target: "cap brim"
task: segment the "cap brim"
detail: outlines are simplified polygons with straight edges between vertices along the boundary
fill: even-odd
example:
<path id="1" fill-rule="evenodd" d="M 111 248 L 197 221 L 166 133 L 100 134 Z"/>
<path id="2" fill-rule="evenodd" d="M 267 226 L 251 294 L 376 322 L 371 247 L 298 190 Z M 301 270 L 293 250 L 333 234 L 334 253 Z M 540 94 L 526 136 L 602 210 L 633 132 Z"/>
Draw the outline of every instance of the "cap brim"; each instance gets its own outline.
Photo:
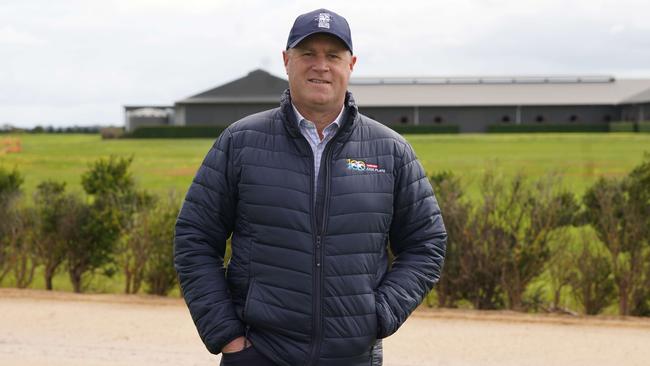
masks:
<path id="1" fill-rule="evenodd" d="M 295 47 L 301 42 L 308 37 L 315 34 L 322 33 L 330 35 L 335 37 L 341 41 L 352 54 L 352 49 L 351 49 L 349 44 L 344 40 L 336 34 L 330 31 L 326 30 L 317 30 L 312 32 L 311 32 L 299 38 L 289 45 L 288 45 L 287 49 L 293 48 Z"/>

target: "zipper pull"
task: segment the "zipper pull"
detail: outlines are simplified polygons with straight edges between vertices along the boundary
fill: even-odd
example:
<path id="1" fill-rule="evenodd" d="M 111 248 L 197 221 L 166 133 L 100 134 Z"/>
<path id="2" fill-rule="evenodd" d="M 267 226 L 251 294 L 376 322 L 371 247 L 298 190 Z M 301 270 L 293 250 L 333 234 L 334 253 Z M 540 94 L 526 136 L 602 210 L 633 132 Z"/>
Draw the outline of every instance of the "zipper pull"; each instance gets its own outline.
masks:
<path id="1" fill-rule="evenodd" d="M 321 258 L 320 254 L 321 246 L 321 237 L 319 234 L 316 239 L 316 253 L 315 257 L 316 263 L 316 267 L 320 267 L 321 265 Z"/>
<path id="2" fill-rule="evenodd" d="M 250 343 L 248 337 L 249 332 L 250 328 L 250 325 L 247 325 L 245 331 L 245 338 L 244 349 L 248 348 L 250 345 Z"/>

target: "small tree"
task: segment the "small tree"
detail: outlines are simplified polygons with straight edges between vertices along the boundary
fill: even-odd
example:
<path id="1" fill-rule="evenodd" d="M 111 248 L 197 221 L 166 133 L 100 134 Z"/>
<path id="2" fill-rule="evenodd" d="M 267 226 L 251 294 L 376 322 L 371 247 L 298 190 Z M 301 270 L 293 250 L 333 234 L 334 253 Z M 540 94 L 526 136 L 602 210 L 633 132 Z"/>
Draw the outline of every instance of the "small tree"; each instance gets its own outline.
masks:
<path id="1" fill-rule="evenodd" d="M 146 266 L 146 279 L 149 289 L 149 293 L 164 296 L 177 284 L 177 277 L 173 262 L 173 248 L 174 226 L 179 210 L 179 200 L 171 193 L 167 200 L 163 200 L 152 213 L 150 219 L 149 232 L 148 236 L 151 241 L 151 253 Z"/>
<path id="2" fill-rule="evenodd" d="M 139 212 L 134 215 L 133 220 L 133 227 L 129 230 L 124 232 L 118 242 L 117 261 L 122 269 L 125 277 L 125 282 L 124 293 L 129 294 L 134 294 L 139 292 L 144 278 L 144 267 L 148 259 L 150 250 L 148 246 L 151 240 L 147 237 L 148 231 L 145 227 L 148 226 L 148 216 L 146 212 Z"/>
<path id="3" fill-rule="evenodd" d="M 71 238 L 71 230 L 76 230 L 76 228 L 70 227 L 68 223 L 73 219 L 68 215 L 74 215 L 74 210 L 71 209 L 72 202 L 72 198 L 65 193 L 65 183 L 48 180 L 38 184 L 34 199 L 36 213 L 35 238 L 33 245 L 35 254 L 39 261 L 44 267 L 44 274 L 47 291 L 53 289 L 52 281 L 57 269 L 65 259 L 67 243 Z"/>
<path id="4" fill-rule="evenodd" d="M 476 206 L 469 216 L 466 226 L 465 246 L 461 250 L 460 257 L 461 281 L 460 286 L 463 297 L 467 299 L 478 309 L 495 309 L 502 308 L 504 303 L 503 292 L 501 286 L 501 279 L 503 271 L 504 249 L 507 234 L 497 223 L 494 216 L 502 202 L 504 192 L 503 179 L 499 179 L 493 174 L 488 172 L 484 175 L 480 185 L 481 196 Z"/>
<path id="5" fill-rule="evenodd" d="M 525 183 L 514 180 L 512 184 L 512 201 L 518 213 L 512 222 L 506 218 L 506 230 L 510 241 L 505 256 L 504 270 L 502 278 L 503 287 L 508 296 L 508 304 L 511 309 L 521 310 L 522 297 L 531 281 L 541 274 L 552 254 L 551 248 L 554 241 L 563 238 L 561 228 L 572 224 L 575 216 L 580 209 L 572 193 L 557 191 L 557 187 L 561 186 L 559 179 L 551 174 L 536 181 L 532 187 L 521 188 Z"/>
<path id="6" fill-rule="evenodd" d="M 18 202 L 21 195 L 21 186 L 24 181 L 23 177 L 16 169 L 9 171 L 0 166 L 0 284 L 8 273 L 12 270 L 15 257 L 13 252 L 19 239 L 19 233 L 22 220 L 19 216 Z"/>
<path id="7" fill-rule="evenodd" d="M 81 178 L 83 188 L 87 194 L 92 195 L 98 199 L 107 199 L 118 200 L 133 195 L 135 183 L 129 168 L 134 158 L 124 158 L 111 155 L 108 159 L 101 158 L 91 164 L 89 170 L 84 173 Z"/>
<path id="8" fill-rule="evenodd" d="M 602 178 L 592 185 L 584 195 L 583 200 L 585 207 L 584 217 L 595 229 L 599 238 L 605 245 L 611 257 L 612 269 L 618 292 L 619 310 L 620 315 L 628 315 L 642 312 L 644 304 L 646 304 L 649 291 L 646 285 L 645 273 L 649 272 L 650 254 L 649 244 L 650 220 L 650 182 L 650 160 L 647 156 L 645 161 L 634 169 L 624 181 Z"/>
<path id="9" fill-rule="evenodd" d="M 111 263 L 119 262 L 127 276 L 126 292 L 138 292 L 141 281 L 141 270 L 133 269 L 142 266 L 142 258 L 139 258 L 137 263 L 133 263 L 133 255 L 138 252 L 138 241 L 128 237 L 132 231 L 134 215 L 140 210 L 145 209 L 153 204 L 153 198 L 149 193 L 136 191 L 135 182 L 129 170 L 133 158 L 111 157 L 97 160 L 91 165 L 89 170 L 81 176 L 81 182 L 86 192 L 92 199 L 89 205 L 81 227 L 83 235 L 81 239 L 76 241 L 73 249 L 76 254 L 68 259 L 70 273 L 73 283 L 78 283 L 81 287 L 81 279 L 84 274 L 93 271 Z M 126 233 L 126 238 L 118 242 L 122 233 Z M 135 247 L 129 247 L 132 243 Z"/>
<path id="10" fill-rule="evenodd" d="M 152 211 L 153 197 L 148 196 L 140 198 L 137 210 L 131 217 L 127 227 L 123 230 L 123 234 L 119 241 L 118 246 L 117 260 L 124 272 L 125 276 L 125 294 L 138 293 L 144 280 L 145 266 L 150 256 L 153 249 L 152 227 L 155 223 L 154 215 L 157 213 Z"/>
<path id="11" fill-rule="evenodd" d="M 78 229 L 75 231 L 75 235 L 67 242 L 66 249 L 67 256 L 66 261 L 68 272 L 75 292 L 80 293 L 85 289 L 84 275 L 91 273 L 107 264 L 112 262 L 112 256 L 115 242 L 119 236 L 119 223 L 117 209 L 108 207 L 102 208 L 76 201 L 70 208 L 72 210 L 71 219 Z"/>
<path id="12" fill-rule="evenodd" d="M 448 237 L 443 272 L 435 289 L 437 293 L 438 307 L 456 307 L 457 301 L 463 297 L 463 274 L 461 270 L 461 258 L 464 254 L 467 247 L 467 219 L 471 210 L 470 204 L 463 201 L 463 189 L 459 179 L 450 172 L 443 172 L 432 175 L 430 179 L 440 206 L 443 215 Z"/>
<path id="13" fill-rule="evenodd" d="M 77 214 L 73 215 L 78 222 L 78 229 L 76 238 L 68 242 L 67 255 L 67 267 L 75 292 L 81 292 L 83 288 L 83 278 L 85 274 L 90 273 L 114 261 L 113 254 L 121 230 L 127 223 L 133 210 L 130 204 L 136 200 L 133 178 L 128 170 L 133 158 L 119 158 L 111 155 L 108 159 L 100 159 L 91 164 L 88 171 L 82 174 L 82 185 L 86 193 L 91 196 L 91 203 L 73 207 Z"/>
<path id="14" fill-rule="evenodd" d="M 623 181 L 623 187 L 631 207 L 630 208 L 631 215 L 627 220 L 630 225 L 636 225 L 634 230 L 629 230 L 632 237 L 639 241 L 640 251 L 639 255 L 641 259 L 641 273 L 638 286 L 633 286 L 631 297 L 631 305 L 630 314 L 640 316 L 646 316 L 650 315 L 650 153 L 646 153 L 644 157 L 644 161 L 632 170 L 629 174 Z"/>
<path id="15" fill-rule="evenodd" d="M 518 175 L 511 179 L 507 179 L 488 172 L 484 177 L 480 188 L 482 196 L 476 209 L 471 215 L 468 226 L 468 242 L 461 259 L 468 298 L 479 308 L 491 308 L 500 307 L 505 299 L 509 309 L 521 310 L 523 306 L 523 296 L 530 282 L 541 274 L 551 255 L 551 245 L 558 236 L 558 228 L 571 224 L 578 207 L 572 194 L 558 191 L 559 181 L 553 175 L 539 180 L 533 185 L 529 184 L 523 175 Z"/>
<path id="16" fill-rule="evenodd" d="M 35 257 L 33 248 L 34 236 L 34 232 L 33 228 L 35 220 L 35 214 L 33 209 L 22 206 L 15 209 L 12 232 L 10 236 L 10 261 L 13 271 L 13 275 L 16 287 L 21 288 L 27 288 L 32 282 L 34 277 L 35 269 L 38 263 Z"/>
<path id="17" fill-rule="evenodd" d="M 559 239 L 552 244 L 551 255 L 546 267 L 549 275 L 549 283 L 552 296 L 551 311 L 556 311 L 561 309 L 562 305 L 562 293 L 563 289 L 571 284 L 572 276 L 572 271 L 574 263 L 570 249 L 568 245 L 571 237 L 568 232 L 564 232 Z"/>
<path id="18" fill-rule="evenodd" d="M 571 258 L 574 264 L 573 268 L 570 272 L 570 282 L 573 293 L 583 306 L 586 314 L 593 315 L 600 313 L 604 308 L 610 304 L 614 297 L 615 289 L 610 259 L 601 243 L 590 232 L 582 231 L 582 244 L 580 250 L 572 255 Z"/>

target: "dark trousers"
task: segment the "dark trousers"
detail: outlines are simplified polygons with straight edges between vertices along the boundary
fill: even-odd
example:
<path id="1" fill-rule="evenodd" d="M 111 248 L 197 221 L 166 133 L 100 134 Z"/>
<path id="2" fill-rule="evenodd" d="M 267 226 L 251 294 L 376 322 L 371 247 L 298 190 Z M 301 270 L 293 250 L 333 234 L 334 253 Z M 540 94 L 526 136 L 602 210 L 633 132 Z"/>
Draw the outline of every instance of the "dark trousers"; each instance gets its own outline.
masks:
<path id="1" fill-rule="evenodd" d="M 221 366 L 277 366 L 273 362 L 259 352 L 251 346 L 243 350 L 232 353 L 222 353 Z M 383 348 L 382 341 L 378 340 L 371 350 L 371 366 L 382 366 L 383 362 Z"/>
<path id="2" fill-rule="evenodd" d="M 251 346 L 241 351 L 230 353 L 222 353 L 221 366 L 252 366 L 250 365 L 259 366 L 277 366 L 273 362 L 260 353 L 252 346 Z"/>

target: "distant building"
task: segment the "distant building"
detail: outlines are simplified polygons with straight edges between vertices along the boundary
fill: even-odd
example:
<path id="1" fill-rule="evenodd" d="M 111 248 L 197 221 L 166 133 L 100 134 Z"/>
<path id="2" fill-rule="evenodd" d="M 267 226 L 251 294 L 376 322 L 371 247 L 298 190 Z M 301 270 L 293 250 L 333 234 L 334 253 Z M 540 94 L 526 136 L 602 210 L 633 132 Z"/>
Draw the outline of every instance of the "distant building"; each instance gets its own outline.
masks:
<path id="1" fill-rule="evenodd" d="M 174 111 L 174 107 L 170 106 L 140 106 L 132 105 L 130 106 L 125 106 L 125 126 L 127 131 L 131 131 L 139 127 L 150 126 L 169 125 L 173 125 Z"/>
<path id="2" fill-rule="evenodd" d="M 175 102 L 175 116 L 174 125 L 227 125 L 250 114 L 277 107 L 280 101 L 280 97 L 283 91 L 288 88 L 287 80 L 274 76 L 263 70 L 254 70 L 244 77 L 179 101 Z"/>
<path id="3" fill-rule="evenodd" d="M 366 114 L 386 124 L 457 124 L 462 132 L 484 132 L 489 124 L 583 123 L 590 124 L 606 123 L 612 121 L 644 121 L 650 115 L 650 79 L 623 79 L 617 80 L 612 77 L 559 77 L 488 77 L 428 78 L 409 79 L 399 78 L 372 79 L 368 78 L 356 79 L 349 88 L 354 94 L 360 109 Z"/>
<path id="4" fill-rule="evenodd" d="M 484 132 L 491 124 L 532 124 L 555 123 L 601 124 L 613 121 L 641 121 L 650 120 L 650 79 L 617 79 L 607 76 L 531 76 L 527 77 L 452 77 L 430 78 L 353 78 L 349 85 L 361 112 L 387 125 L 407 124 L 412 125 L 458 125 L 461 132 Z M 162 114 L 158 117 L 139 116 L 133 106 L 125 107 L 128 131 L 138 126 L 155 124 L 155 118 L 162 124 L 185 125 L 227 125 L 247 115 L 278 106 L 281 93 L 289 86 L 287 81 L 261 70 L 256 70 L 239 79 L 176 102 L 172 112 L 170 107 L 157 107 L 168 112 L 166 121 Z"/>

